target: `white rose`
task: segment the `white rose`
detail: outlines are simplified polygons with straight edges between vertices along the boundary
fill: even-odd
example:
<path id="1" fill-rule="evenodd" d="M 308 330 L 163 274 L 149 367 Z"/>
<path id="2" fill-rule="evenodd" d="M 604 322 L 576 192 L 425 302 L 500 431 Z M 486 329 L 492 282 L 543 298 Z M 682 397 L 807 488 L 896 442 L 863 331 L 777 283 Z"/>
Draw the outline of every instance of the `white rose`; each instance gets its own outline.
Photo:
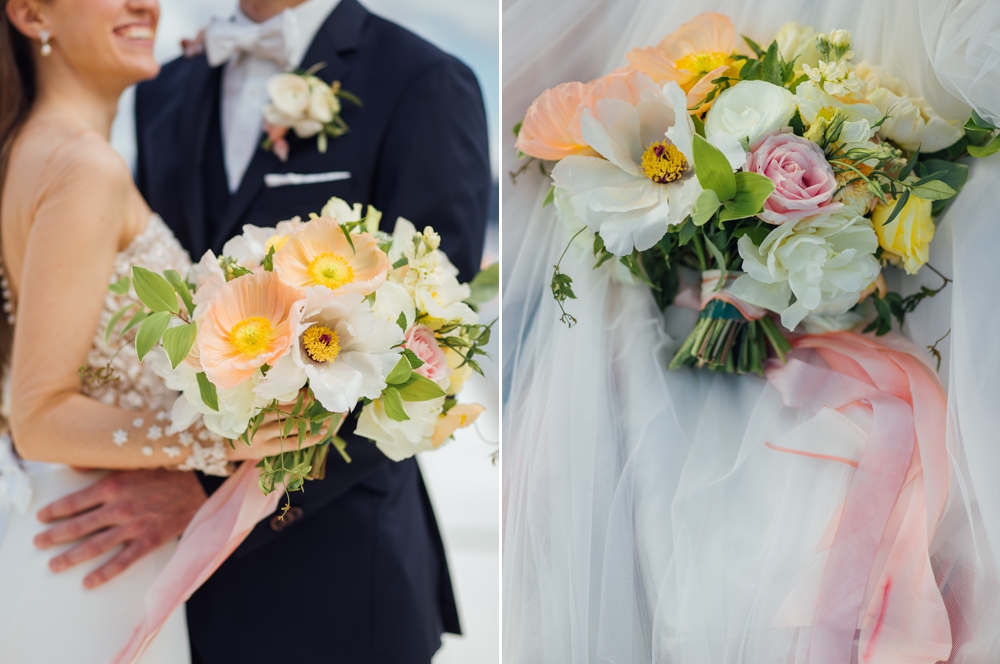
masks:
<path id="1" fill-rule="evenodd" d="M 289 73 L 280 73 L 271 77 L 266 84 L 267 90 L 272 103 L 276 110 L 288 118 L 295 120 L 303 119 L 310 102 L 310 92 L 308 82 L 300 76 Z"/>
<path id="2" fill-rule="evenodd" d="M 403 402 L 404 409 L 410 419 L 402 422 L 398 422 L 389 418 L 385 411 L 383 399 L 377 399 L 363 408 L 355 429 L 357 435 L 373 440 L 381 452 L 394 461 L 400 461 L 414 456 L 417 452 L 433 448 L 433 437 L 439 416 L 443 409 L 444 397 L 422 402 Z"/>
<path id="3" fill-rule="evenodd" d="M 811 26 L 800 26 L 793 21 L 783 26 L 776 37 L 780 53 L 786 62 L 794 62 L 796 69 L 801 70 L 803 64 L 816 66 L 820 58 L 820 54 L 816 47 L 816 38 L 817 34 Z"/>
<path id="4" fill-rule="evenodd" d="M 868 99 L 883 113 L 889 112 L 891 116 L 881 126 L 877 132 L 880 137 L 891 140 L 904 149 L 912 151 L 919 147 L 923 153 L 930 153 L 949 147 L 965 135 L 960 123 L 948 121 L 938 115 L 923 98 L 910 96 L 905 84 L 881 68 L 862 63 L 857 66 L 857 73 L 864 82 Z"/>
<path id="5" fill-rule="evenodd" d="M 747 140 L 747 145 L 752 146 L 760 139 L 777 132 L 787 126 L 796 110 L 795 96 L 785 88 L 763 81 L 744 81 L 726 90 L 719 95 L 708 112 L 705 125 L 706 136 L 710 138 L 718 134 L 728 134 L 742 142 Z"/>
<path id="6" fill-rule="evenodd" d="M 738 247 L 746 274 L 738 278 L 731 289 L 733 294 L 748 303 L 780 313 L 783 326 L 792 331 L 809 313 L 816 312 L 831 315 L 845 312 L 856 304 L 862 291 L 872 283 L 881 271 L 874 254 L 878 246 L 878 240 L 870 220 L 841 209 L 834 214 L 808 218 L 776 227 L 759 246 L 754 245 L 749 236 L 740 237 Z"/>

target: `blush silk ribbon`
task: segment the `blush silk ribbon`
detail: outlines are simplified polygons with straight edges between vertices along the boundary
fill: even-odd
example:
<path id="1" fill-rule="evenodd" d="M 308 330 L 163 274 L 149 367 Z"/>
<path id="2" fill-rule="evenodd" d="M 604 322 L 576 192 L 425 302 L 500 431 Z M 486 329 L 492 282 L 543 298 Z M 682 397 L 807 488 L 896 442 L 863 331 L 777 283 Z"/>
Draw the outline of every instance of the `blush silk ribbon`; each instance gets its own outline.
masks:
<path id="1" fill-rule="evenodd" d="M 254 462 L 244 462 L 208 500 L 197 513 L 186 529 L 174 554 L 155 580 L 145 595 L 145 615 L 125 647 L 114 660 L 114 664 L 131 664 L 138 661 L 172 613 L 186 601 L 219 567 L 250 533 L 258 522 L 274 512 L 283 493 L 279 488 L 265 496 L 259 486 L 259 472 Z"/>
<path id="2" fill-rule="evenodd" d="M 915 355 L 920 352 L 899 336 L 880 343 L 852 332 L 801 336 L 791 340 L 794 349 L 812 349 L 782 366 L 774 363 L 766 370 L 769 381 L 779 390 L 786 405 L 814 413 L 814 423 L 823 419 L 824 426 L 804 424 L 768 446 L 775 450 L 845 463 L 856 467 L 843 503 L 835 513 L 817 549 L 817 559 L 785 601 L 774 620 L 774 627 L 811 626 L 810 664 L 844 664 L 851 661 L 856 637 L 859 664 L 932 664 L 949 659 L 953 641 L 948 616 L 929 561 L 929 543 L 945 506 L 949 480 L 949 462 L 946 446 L 946 396 L 933 370 Z M 844 440 L 857 431 L 856 455 Z M 841 426 L 826 426 L 840 420 Z"/>

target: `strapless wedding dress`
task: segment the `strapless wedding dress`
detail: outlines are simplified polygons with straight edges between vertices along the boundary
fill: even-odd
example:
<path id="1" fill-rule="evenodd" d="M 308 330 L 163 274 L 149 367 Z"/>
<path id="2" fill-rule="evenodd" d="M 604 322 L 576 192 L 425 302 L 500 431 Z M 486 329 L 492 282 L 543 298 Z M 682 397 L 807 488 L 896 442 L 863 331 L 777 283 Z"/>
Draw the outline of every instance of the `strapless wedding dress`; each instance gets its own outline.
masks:
<path id="1" fill-rule="evenodd" d="M 41 551 L 32 546 L 33 537 L 46 528 L 34 516 L 41 507 L 100 480 L 106 472 L 77 472 L 64 465 L 20 461 L 13 456 L 8 435 L 0 438 L 0 662 L 6 664 L 108 664 L 125 645 L 143 609 L 145 593 L 173 553 L 176 541 L 161 547 L 132 566 L 127 571 L 99 588 L 88 590 L 82 585 L 84 576 L 112 557 L 119 549 L 58 574 L 48 568 L 48 560 L 72 546 Z M 141 364 L 128 346 L 133 336 L 104 343 L 104 329 L 113 313 L 128 301 L 127 297 L 108 292 L 87 365 L 95 370 L 111 365 L 118 380 L 102 385 L 82 384 L 82 392 L 91 397 L 123 409 L 168 413 L 177 394 L 167 389 L 149 366 Z M 112 282 L 130 274 L 131 265 L 141 265 L 158 273 L 171 267 L 185 274 L 191 260 L 159 216 L 153 216 L 144 232 L 116 257 Z M 183 606 L 176 610 L 141 660 L 142 664 L 188 664 L 191 658 Z"/>

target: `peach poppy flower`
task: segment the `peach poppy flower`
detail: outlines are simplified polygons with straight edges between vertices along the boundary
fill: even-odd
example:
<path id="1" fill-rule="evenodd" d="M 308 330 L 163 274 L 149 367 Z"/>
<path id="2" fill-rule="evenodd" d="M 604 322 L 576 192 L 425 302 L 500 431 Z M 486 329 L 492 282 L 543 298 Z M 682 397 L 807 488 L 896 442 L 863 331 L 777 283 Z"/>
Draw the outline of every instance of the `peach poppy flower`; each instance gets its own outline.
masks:
<path id="1" fill-rule="evenodd" d="M 199 321 L 197 342 L 201 366 L 209 380 L 221 390 L 235 387 L 250 379 L 256 370 L 265 364 L 272 365 L 288 351 L 292 342 L 302 308 L 292 306 L 306 296 L 302 291 L 283 282 L 276 273 L 260 272 L 235 278 L 220 289 Z"/>
<path id="2" fill-rule="evenodd" d="M 539 159 L 550 160 L 559 160 L 570 155 L 592 153 L 588 146 L 580 141 L 578 133 L 571 130 L 571 123 L 579 105 L 588 94 L 590 85 L 577 82 L 569 82 L 545 91 L 530 106 L 524 118 L 515 146 L 520 152 Z"/>
<path id="3" fill-rule="evenodd" d="M 456 404 L 447 413 L 439 417 L 432 438 L 432 447 L 437 448 L 453 435 L 456 430 L 469 426 L 486 410 L 484 406 L 477 404 Z"/>
<path id="4" fill-rule="evenodd" d="M 735 76 L 740 63 L 731 57 L 738 48 L 738 41 L 735 27 L 727 16 L 717 13 L 707 12 L 699 15 L 662 40 L 657 46 L 633 49 L 627 56 L 630 63 L 635 69 L 648 75 L 660 84 L 670 81 L 676 81 L 687 94 L 687 103 L 689 110 L 701 103 L 713 87 L 712 80 L 724 75 Z M 699 115 L 708 110 L 709 102 L 692 112 Z"/>
<path id="5" fill-rule="evenodd" d="M 303 225 L 290 236 L 285 246 L 275 253 L 273 260 L 274 270 L 285 282 L 301 288 L 322 286 L 341 293 L 358 293 L 364 296 L 374 292 L 385 281 L 390 265 L 387 255 L 379 249 L 376 239 L 369 233 L 352 234 L 353 248 L 348 242 L 341 226 L 333 218 L 319 217 Z"/>

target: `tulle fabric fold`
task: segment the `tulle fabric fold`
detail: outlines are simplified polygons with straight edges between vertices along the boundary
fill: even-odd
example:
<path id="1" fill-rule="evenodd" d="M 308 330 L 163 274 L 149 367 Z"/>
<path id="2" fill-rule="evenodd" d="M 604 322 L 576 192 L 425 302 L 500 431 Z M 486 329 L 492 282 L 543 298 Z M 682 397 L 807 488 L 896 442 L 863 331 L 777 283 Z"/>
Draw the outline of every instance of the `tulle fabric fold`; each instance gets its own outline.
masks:
<path id="1" fill-rule="evenodd" d="M 504 246 L 503 637 L 506 662 L 805 663 L 822 661 L 812 620 L 799 619 L 802 606 L 818 606 L 826 560 L 837 547 L 837 524 L 849 516 L 847 505 L 870 431 L 863 411 L 851 412 L 838 448 L 811 456 L 798 434 L 818 413 L 786 404 L 780 389 L 766 380 L 664 368 L 692 325 L 695 313 L 674 307 L 659 313 L 647 288 L 620 284 L 607 269 L 595 272 L 585 250 L 571 249 L 563 263 L 579 299 L 566 302 L 579 324 L 567 330 L 547 289 L 553 267 L 570 236 L 543 201 L 549 185 L 544 175 L 531 168 L 503 189 Z M 1000 187 L 1000 157 L 972 162 L 972 178 L 939 223 L 930 263 L 955 281 L 911 315 L 904 332 L 912 341 L 908 354 L 935 369 L 928 347 L 938 343 L 945 403 L 937 444 L 926 449 L 918 433 L 878 541 L 868 547 L 872 570 L 901 569 L 898 583 L 873 572 L 861 594 L 858 635 L 840 629 L 839 643 L 852 642 L 848 662 L 1000 662 L 1000 493 L 995 489 L 1000 471 L 1000 353 L 996 338 L 1000 315 L 994 284 L 1000 235 L 995 196 Z M 652 44 L 702 10 L 728 14 L 740 33 L 767 42 L 786 21 L 851 30 L 858 59 L 885 65 L 944 116 L 963 121 L 972 103 L 983 117 L 998 117 L 1000 104 L 990 96 L 1000 40 L 1000 10 L 985 2 L 946 2 L 977 18 L 973 26 L 938 17 L 936 3 L 780 0 L 707 2 L 515 0 L 504 6 L 504 126 L 513 126 L 541 90 L 571 79 L 585 81 L 624 65 L 628 49 Z M 852 366 L 829 361 L 834 350 L 796 349 L 797 361 L 859 378 Z M 941 281 L 928 270 L 899 284 L 904 294 Z M 502 144 L 505 170 L 515 170 L 512 135 Z M 877 601 L 881 597 L 910 597 L 899 605 Z M 878 387 L 903 403 L 895 386 Z M 894 354 L 901 349 L 880 340 Z"/>

